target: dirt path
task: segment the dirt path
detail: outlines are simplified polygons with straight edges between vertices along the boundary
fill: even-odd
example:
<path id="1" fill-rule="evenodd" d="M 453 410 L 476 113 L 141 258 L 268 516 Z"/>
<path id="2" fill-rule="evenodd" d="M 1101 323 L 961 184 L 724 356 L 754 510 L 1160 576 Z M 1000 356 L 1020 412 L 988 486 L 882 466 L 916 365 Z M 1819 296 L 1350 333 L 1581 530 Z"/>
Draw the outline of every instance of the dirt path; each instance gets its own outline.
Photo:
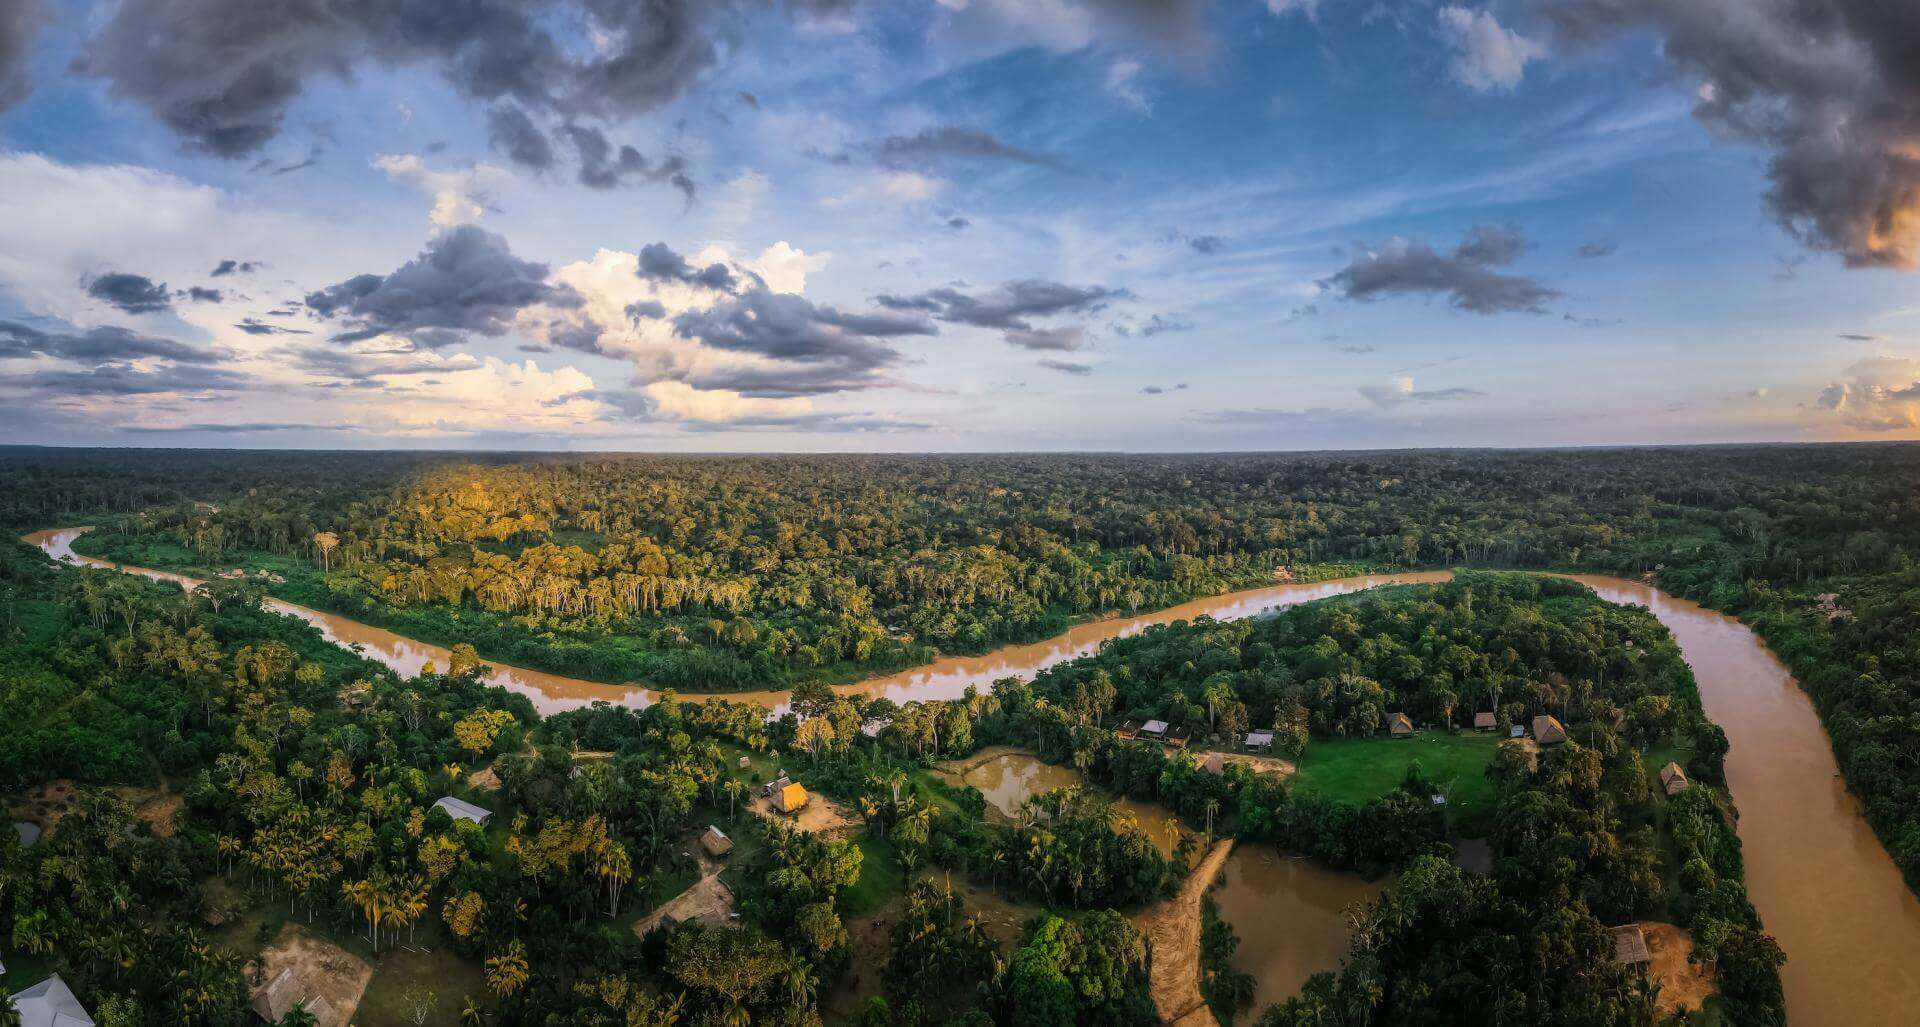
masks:
<path id="1" fill-rule="evenodd" d="M 1173 898 L 1163 901 L 1140 915 L 1138 922 L 1151 941 L 1150 991 L 1161 1022 L 1182 1027 L 1218 1027 L 1218 1023 L 1201 995 L 1199 960 L 1203 897 L 1219 874 L 1234 846 L 1232 839 L 1217 840 Z"/>

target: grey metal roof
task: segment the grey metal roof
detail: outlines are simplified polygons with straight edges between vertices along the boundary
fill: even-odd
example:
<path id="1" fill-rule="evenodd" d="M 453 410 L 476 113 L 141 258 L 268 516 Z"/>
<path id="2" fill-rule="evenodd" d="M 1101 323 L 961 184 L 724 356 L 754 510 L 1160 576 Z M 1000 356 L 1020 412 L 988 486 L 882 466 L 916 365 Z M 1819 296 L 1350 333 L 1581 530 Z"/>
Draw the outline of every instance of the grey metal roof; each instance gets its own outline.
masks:
<path id="1" fill-rule="evenodd" d="M 36 843 L 42 835 L 42 830 L 37 824 L 26 821 L 14 822 L 13 827 L 23 847 L 30 847 Z"/>
<path id="2" fill-rule="evenodd" d="M 95 1022 L 80 1003 L 75 995 L 58 974 L 54 975 L 12 996 L 12 1000 L 21 1020 L 22 1027 L 94 1027 Z"/>
<path id="3" fill-rule="evenodd" d="M 452 818 L 469 820 L 483 825 L 492 815 L 491 811 L 452 796 L 446 796 L 435 802 L 434 807 L 446 811 Z"/>

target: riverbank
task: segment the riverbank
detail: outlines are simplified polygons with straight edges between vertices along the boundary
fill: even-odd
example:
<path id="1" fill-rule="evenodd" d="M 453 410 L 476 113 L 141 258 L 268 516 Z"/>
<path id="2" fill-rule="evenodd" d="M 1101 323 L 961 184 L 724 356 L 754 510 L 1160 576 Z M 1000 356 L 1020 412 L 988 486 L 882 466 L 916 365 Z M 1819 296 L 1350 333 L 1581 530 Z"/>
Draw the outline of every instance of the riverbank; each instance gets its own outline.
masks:
<path id="1" fill-rule="evenodd" d="M 225 567 L 193 562 L 192 553 L 172 544 L 114 549 L 91 527 L 51 531 L 78 531 L 69 544 L 73 555 L 103 564 L 139 567 L 185 580 L 205 581 L 225 577 L 252 577 L 274 599 L 310 611 L 348 619 L 442 648 L 468 643 L 489 663 L 508 662 L 530 672 L 606 684 L 689 691 L 683 686 L 648 679 L 642 664 L 657 653 L 636 647 L 636 636 L 618 631 L 533 630 L 519 624 L 515 615 L 469 608 L 432 605 L 397 607 L 373 601 L 359 602 L 326 586 L 320 572 L 305 562 L 268 553 L 248 553 L 245 561 Z M 852 688 L 949 659 L 977 658 L 1010 646 L 1030 644 L 1088 625 L 1111 620 L 1150 617 L 1191 604 L 1267 588 L 1263 575 L 1243 581 L 1244 587 L 1190 596 L 1170 606 L 1122 615 L 1117 609 L 1076 613 L 1050 609 L 1039 622 L 984 647 L 943 650 L 927 644 L 909 648 L 922 658 L 868 663 L 843 662 L 800 672 L 776 687 L 758 684 L 716 688 L 709 678 L 701 694 L 750 694 L 789 690 L 801 684 L 818 683 Z M 1289 569 L 1280 584 L 1308 585 L 1369 573 L 1363 563 L 1312 563 Z"/>

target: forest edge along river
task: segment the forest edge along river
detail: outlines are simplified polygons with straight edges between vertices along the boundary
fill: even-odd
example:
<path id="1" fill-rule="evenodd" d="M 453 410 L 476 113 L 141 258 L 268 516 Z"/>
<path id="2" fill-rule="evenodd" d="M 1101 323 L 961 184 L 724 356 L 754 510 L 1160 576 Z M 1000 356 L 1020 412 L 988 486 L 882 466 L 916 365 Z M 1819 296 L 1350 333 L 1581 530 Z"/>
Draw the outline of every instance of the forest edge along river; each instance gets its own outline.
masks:
<path id="1" fill-rule="evenodd" d="M 1698 682 L 1706 712 L 1729 736 L 1726 775 L 1737 805 L 1749 892 L 1767 928 L 1788 955 L 1782 973 L 1790 1020 L 1802 1024 L 1891 1024 L 1911 1022 L 1920 1006 L 1920 907 L 1842 782 L 1825 732 L 1807 695 L 1784 666 L 1745 624 L 1645 584 L 1607 576 L 1575 575 L 1607 601 L 1645 606 L 1671 631 Z M 1428 571 L 1281 585 L 1209 597 L 1139 616 L 1084 623 L 1041 643 L 1009 646 L 979 657 L 949 657 L 916 669 L 839 687 L 843 693 L 908 700 L 959 698 L 969 685 L 985 688 L 1002 677 L 1029 677 L 1045 667 L 1091 653 L 1107 638 L 1134 634 L 1149 626 L 1206 615 L 1223 620 L 1256 615 L 1270 609 L 1386 585 L 1444 582 L 1451 572 Z M 357 621 L 272 599 L 269 608 L 307 621 L 337 644 L 352 646 L 408 676 L 430 661 L 445 666 L 449 652 Z M 544 714 L 603 701 L 643 707 L 657 693 L 490 663 L 490 682 L 526 694 Z M 74 554 L 71 544 L 87 527 L 36 531 L 23 539 L 60 561 L 127 571 L 192 587 L 200 583 L 181 575 L 112 563 Z M 784 691 L 682 695 L 687 700 L 721 699 L 782 707 Z"/>

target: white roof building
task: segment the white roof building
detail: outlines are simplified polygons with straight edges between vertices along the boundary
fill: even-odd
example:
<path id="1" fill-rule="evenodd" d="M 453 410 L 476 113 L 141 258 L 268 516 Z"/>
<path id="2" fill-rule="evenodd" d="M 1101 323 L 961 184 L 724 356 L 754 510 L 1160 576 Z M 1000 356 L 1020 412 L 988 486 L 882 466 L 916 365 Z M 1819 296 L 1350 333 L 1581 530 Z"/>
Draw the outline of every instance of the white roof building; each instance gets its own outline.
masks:
<path id="1" fill-rule="evenodd" d="M 1142 734 L 1159 736 L 1166 733 L 1169 726 L 1167 722 L 1162 720 L 1147 720 L 1140 730 Z"/>
<path id="2" fill-rule="evenodd" d="M 452 796 L 448 796 L 440 799 L 434 804 L 434 808 L 443 810 L 451 817 L 457 820 L 467 820 L 482 826 L 486 825 L 492 815 L 491 811 Z"/>
<path id="3" fill-rule="evenodd" d="M 75 995 L 58 974 L 54 975 L 12 996 L 12 1000 L 23 1027 L 94 1027 L 95 1022 L 80 1003 Z"/>
<path id="4" fill-rule="evenodd" d="M 1249 748 L 1269 748 L 1273 745 L 1274 739 L 1273 731 L 1253 731 L 1246 734 L 1245 745 Z"/>

